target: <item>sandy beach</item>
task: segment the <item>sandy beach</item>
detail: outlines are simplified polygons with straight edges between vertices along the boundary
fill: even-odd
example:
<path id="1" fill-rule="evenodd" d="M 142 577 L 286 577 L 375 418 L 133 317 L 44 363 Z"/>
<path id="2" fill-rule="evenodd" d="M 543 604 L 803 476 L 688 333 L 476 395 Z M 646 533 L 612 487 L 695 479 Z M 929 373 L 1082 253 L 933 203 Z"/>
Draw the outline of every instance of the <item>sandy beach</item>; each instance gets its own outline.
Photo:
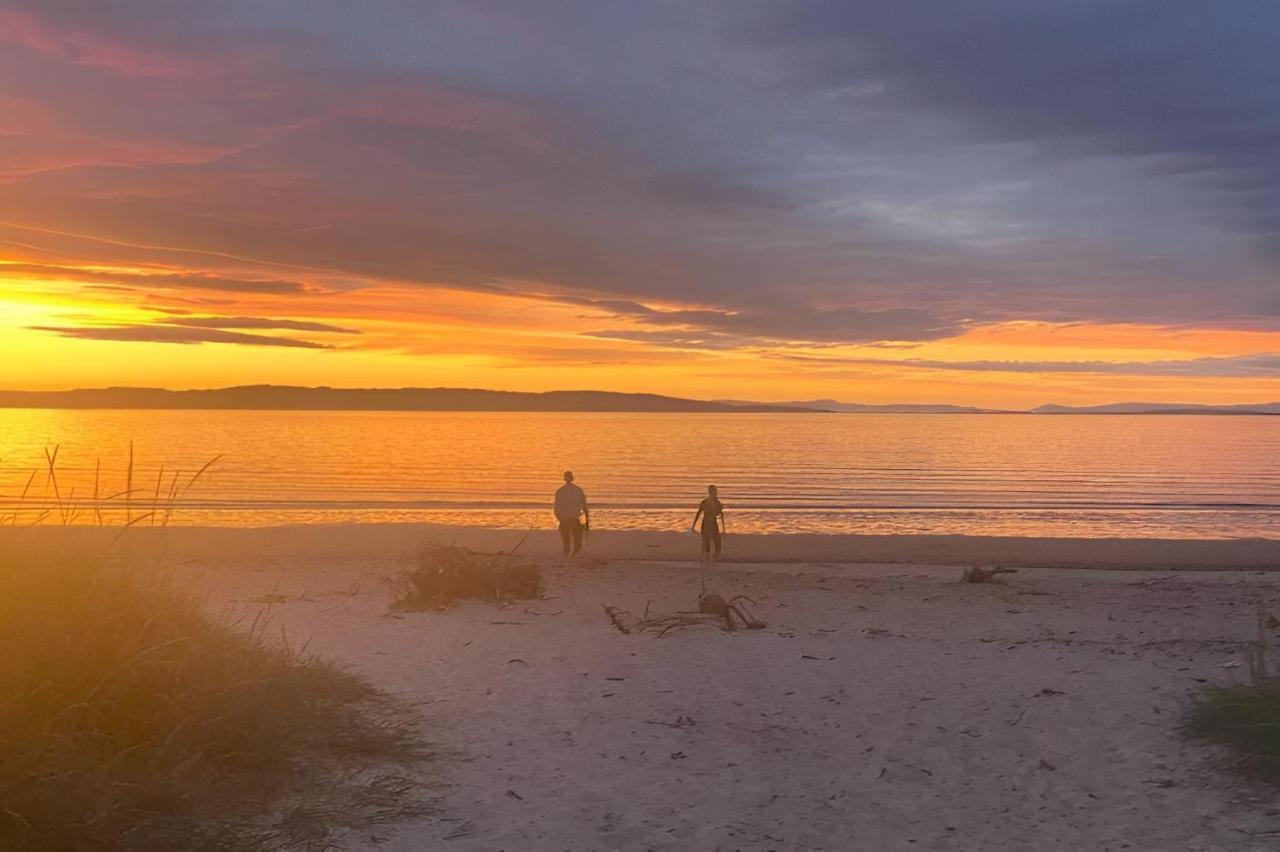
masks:
<path id="1" fill-rule="evenodd" d="M 493 551 L 513 547 L 523 532 L 409 526 L 135 530 L 113 542 L 118 530 L 38 528 L 5 533 L 14 547 L 110 546 L 143 562 L 167 566 L 214 611 L 234 620 L 261 612 L 263 595 L 284 596 L 269 609 L 288 639 L 338 661 L 420 707 L 440 750 L 435 814 L 341 838 L 346 849 L 1187 849 L 1273 849 L 1280 841 L 1280 801 L 1222 767 L 1223 754 L 1179 734 L 1189 695 L 1204 685 L 1239 680 L 1242 644 L 1256 637 L 1257 608 L 1280 609 L 1280 542 L 1259 540 L 1193 542 L 822 536 L 730 537 L 727 560 L 712 572 L 707 585 L 726 596 L 747 595 L 766 629 L 728 633 L 706 625 L 654 635 L 624 635 L 612 627 L 602 607 L 670 612 L 695 608 L 699 583 L 694 538 L 664 533 L 594 533 L 583 558 L 561 559 L 553 532 L 536 531 L 521 547 L 545 572 L 546 599 L 499 608 L 468 603 L 442 614 L 389 612 L 395 582 L 427 540 Z M 960 585 L 958 566 L 978 562 L 1019 568 L 1004 585 Z"/>

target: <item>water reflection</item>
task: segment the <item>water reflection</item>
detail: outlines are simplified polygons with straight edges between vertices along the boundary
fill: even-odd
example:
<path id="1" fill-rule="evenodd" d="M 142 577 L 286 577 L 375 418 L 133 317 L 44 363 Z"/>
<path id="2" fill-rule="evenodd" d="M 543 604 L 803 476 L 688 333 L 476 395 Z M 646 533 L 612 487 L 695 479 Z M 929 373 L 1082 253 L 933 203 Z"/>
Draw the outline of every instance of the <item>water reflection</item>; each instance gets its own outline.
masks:
<path id="1" fill-rule="evenodd" d="M 1259 417 L 1037 417 L 1029 416 L 596 414 L 90 411 L 0 410 L 0 518 L 19 511 L 22 521 L 58 522 L 57 499 L 83 507 L 74 522 L 94 522 L 87 498 L 122 490 L 126 481 L 130 440 L 135 446 L 133 516 L 216 455 L 222 460 L 176 507 L 175 522 L 230 525 L 370 521 L 428 521 L 516 527 L 545 524 L 548 500 L 566 466 L 575 469 L 596 510 L 596 528 L 679 529 L 708 482 L 719 484 L 735 531 L 1199 537 L 1278 536 L 1280 419 Z M 56 488 L 41 468 L 44 448 L 60 444 Z M 104 506 L 111 522 L 120 522 L 124 509 L 117 500 Z M 25 500 L 17 500 L 34 469 L 37 473 Z"/>

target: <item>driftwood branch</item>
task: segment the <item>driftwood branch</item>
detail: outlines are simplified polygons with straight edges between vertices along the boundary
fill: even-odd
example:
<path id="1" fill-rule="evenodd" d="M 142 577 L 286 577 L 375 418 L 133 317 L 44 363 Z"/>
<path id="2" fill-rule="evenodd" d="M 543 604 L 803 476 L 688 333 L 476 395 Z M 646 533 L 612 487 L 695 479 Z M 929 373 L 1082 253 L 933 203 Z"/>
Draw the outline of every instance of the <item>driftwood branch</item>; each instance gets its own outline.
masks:
<path id="1" fill-rule="evenodd" d="M 741 594 L 727 601 L 719 594 L 705 593 L 699 596 L 699 607 L 697 611 L 682 611 L 666 614 L 650 615 L 652 600 L 646 604 L 643 617 L 637 619 L 624 609 L 607 605 L 602 606 L 612 625 L 620 632 L 628 635 L 651 632 L 659 638 L 676 629 L 719 623 L 723 630 L 732 631 L 739 629 L 735 619 L 746 629 L 762 629 L 766 625 L 751 613 L 744 601 L 755 605 L 754 601 Z"/>
<path id="2" fill-rule="evenodd" d="M 1017 573 L 1016 569 L 1002 567 L 968 566 L 962 572 L 960 583 L 999 583 L 1004 581 L 996 579 L 997 575 Z"/>
<path id="3" fill-rule="evenodd" d="M 624 617 L 628 615 L 625 610 L 603 604 L 603 608 L 610 621 L 617 630 L 624 634 L 631 634 L 632 630 L 625 624 Z"/>

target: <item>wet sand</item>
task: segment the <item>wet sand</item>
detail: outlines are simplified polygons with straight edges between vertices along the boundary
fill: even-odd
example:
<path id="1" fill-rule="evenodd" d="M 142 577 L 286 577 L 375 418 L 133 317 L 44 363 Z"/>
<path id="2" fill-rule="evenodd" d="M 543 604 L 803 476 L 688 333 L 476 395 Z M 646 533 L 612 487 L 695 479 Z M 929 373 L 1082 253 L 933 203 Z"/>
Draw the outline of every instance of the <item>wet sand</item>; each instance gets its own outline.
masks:
<path id="1" fill-rule="evenodd" d="M 734 563 L 858 563 L 960 565 L 981 564 L 1077 568 L 1280 569 L 1280 539 L 1183 540 L 1175 539 L 1028 538 L 948 535 L 736 534 L 726 534 L 723 561 Z M 449 542 L 486 551 L 509 550 L 519 546 L 522 553 L 540 557 L 559 556 L 561 545 L 557 532 L 545 529 L 531 531 L 422 524 L 342 524 L 244 528 L 178 527 L 134 527 L 122 535 L 118 527 L 36 527 L 4 530 L 5 537 L 24 547 L 68 543 L 147 554 L 168 553 L 183 559 L 198 555 L 277 554 L 331 556 L 359 555 L 371 552 L 409 553 L 426 541 Z M 594 558 L 631 561 L 696 560 L 700 539 L 687 533 L 640 531 L 594 531 L 588 538 L 587 554 Z"/>

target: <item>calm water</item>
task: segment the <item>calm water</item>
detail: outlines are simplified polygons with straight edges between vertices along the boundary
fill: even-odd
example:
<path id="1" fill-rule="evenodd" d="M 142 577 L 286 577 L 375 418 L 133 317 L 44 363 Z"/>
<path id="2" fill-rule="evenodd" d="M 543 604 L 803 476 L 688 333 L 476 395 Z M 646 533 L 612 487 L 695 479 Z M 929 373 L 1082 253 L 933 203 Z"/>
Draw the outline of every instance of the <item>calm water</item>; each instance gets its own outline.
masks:
<path id="1" fill-rule="evenodd" d="M 566 467 L 574 469 L 595 508 L 595 528 L 685 529 L 707 482 L 719 484 L 731 531 L 775 531 L 1185 537 L 1280 536 L 1280 418 L 1168 416 L 943 416 L 913 415 L 377 413 L 0 410 L 0 522 L 17 512 L 19 523 L 58 522 L 76 506 L 75 523 L 93 523 L 95 464 L 100 499 L 125 490 L 130 440 L 135 446 L 132 517 L 152 510 L 159 479 L 162 501 L 180 470 L 179 487 L 214 455 L 222 457 L 176 506 L 173 523 L 233 525 L 363 521 L 431 521 L 515 527 L 549 524 L 549 499 Z M 59 445 L 57 489 L 41 469 L 25 499 L 18 499 L 33 470 L 44 466 L 44 450 Z M 124 499 L 98 502 L 110 524 L 124 520 Z"/>

